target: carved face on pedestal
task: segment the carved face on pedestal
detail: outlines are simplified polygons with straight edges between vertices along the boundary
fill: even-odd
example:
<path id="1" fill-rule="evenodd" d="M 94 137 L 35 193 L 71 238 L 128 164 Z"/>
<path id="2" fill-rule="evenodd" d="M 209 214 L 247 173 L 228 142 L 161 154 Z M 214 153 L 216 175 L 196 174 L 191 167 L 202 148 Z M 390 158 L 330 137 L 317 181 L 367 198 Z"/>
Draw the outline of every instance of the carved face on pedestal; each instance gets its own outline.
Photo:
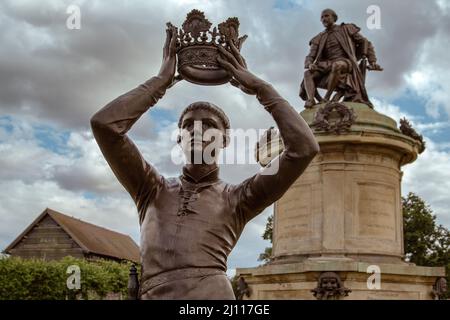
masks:
<path id="1" fill-rule="evenodd" d="M 323 290 L 332 292 L 339 288 L 339 284 L 337 279 L 334 277 L 325 277 L 321 279 L 321 283 L 320 286 Z"/>
<path id="2" fill-rule="evenodd" d="M 440 293 L 445 293 L 447 290 L 447 282 L 445 278 L 442 278 L 438 279 L 436 284 L 436 288 L 439 292 Z"/>

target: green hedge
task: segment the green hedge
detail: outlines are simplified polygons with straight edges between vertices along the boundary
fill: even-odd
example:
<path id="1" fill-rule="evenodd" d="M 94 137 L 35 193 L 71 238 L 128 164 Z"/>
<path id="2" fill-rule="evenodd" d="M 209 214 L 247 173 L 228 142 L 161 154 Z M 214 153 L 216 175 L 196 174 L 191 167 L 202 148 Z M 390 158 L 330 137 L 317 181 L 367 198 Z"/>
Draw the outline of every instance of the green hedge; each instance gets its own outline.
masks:
<path id="1" fill-rule="evenodd" d="M 95 261 L 89 261 L 67 257 L 60 261 L 26 260 L 11 257 L 9 258 L 0 258 L 0 300 L 14 300 L 18 299 L 35 300 L 59 300 L 80 298 L 85 299 L 102 299 L 109 293 L 120 293 L 125 300 L 127 296 L 127 286 L 130 263 L 120 263 L 103 260 Z M 81 271 L 81 290 L 69 290 L 66 283 L 68 278 L 71 274 L 67 274 L 67 268 L 71 265 L 78 265 Z"/>

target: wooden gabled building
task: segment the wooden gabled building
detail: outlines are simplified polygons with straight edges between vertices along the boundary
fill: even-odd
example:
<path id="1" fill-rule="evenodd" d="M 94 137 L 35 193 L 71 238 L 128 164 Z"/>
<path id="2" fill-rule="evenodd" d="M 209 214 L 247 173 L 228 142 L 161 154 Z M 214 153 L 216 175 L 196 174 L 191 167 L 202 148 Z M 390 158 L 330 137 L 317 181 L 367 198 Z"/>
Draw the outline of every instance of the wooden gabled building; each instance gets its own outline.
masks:
<path id="1" fill-rule="evenodd" d="M 47 208 L 4 250 L 5 253 L 26 259 L 33 258 L 48 260 L 58 260 L 68 256 L 92 260 L 99 259 L 104 259 L 118 261 L 126 261 L 139 262 L 139 248 L 130 236 L 123 234 L 77 219 Z"/>

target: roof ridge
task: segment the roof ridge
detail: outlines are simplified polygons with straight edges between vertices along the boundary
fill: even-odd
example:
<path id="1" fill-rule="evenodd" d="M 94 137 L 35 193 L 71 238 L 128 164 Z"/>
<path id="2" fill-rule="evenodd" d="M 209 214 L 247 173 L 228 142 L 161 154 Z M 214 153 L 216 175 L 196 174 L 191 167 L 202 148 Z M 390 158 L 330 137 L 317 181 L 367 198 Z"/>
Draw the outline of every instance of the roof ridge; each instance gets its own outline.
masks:
<path id="1" fill-rule="evenodd" d="M 13 241 L 1 252 L 7 253 L 16 245 L 17 245 L 24 236 L 29 233 L 38 222 L 42 220 L 43 217 L 47 214 L 48 214 L 48 208 L 46 208 L 33 220 L 31 224 L 29 224 Z"/>
<path id="2" fill-rule="evenodd" d="M 50 208 L 48 208 L 46 209 L 49 214 L 56 213 L 57 215 L 61 215 L 73 220 L 78 221 L 82 223 L 90 225 L 96 228 L 102 229 L 107 231 L 122 235 L 123 236 L 129 237 L 132 238 L 127 234 L 123 233 L 113 230 L 100 226 L 90 222 L 88 222 L 79 218 L 73 217 L 75 216 L 70 216 L 66 214 L 64 214 L 58 211 L 54 210 Z"/>
<path id="3" fill-rule="evenodd" d="M 18 244 L 22 238 L 28 233 L 46 216 L 55 221 L 81 248 L 86 253 L 90 253 L 138 262 L 139 260 L 139 247 L 130 235 L 118 232 L 62 213 L 47 207 L 3 252 L 8 252 Z"/>

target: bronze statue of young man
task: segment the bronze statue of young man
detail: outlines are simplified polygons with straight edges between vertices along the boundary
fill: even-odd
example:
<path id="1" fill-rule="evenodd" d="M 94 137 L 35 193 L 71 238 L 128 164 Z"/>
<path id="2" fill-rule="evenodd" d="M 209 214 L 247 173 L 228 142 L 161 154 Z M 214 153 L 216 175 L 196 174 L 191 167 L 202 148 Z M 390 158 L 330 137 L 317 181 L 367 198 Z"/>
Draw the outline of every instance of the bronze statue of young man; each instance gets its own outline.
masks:
<path id="1" fill-rule="evenodd" d="M 176 30 L 169 26 L 163 57 L 163 61 L 159 74 L 133 90 L 117 98 L 95 114 L 91 120 L 92 130 L 102 152 L 116 176 L 135 201 L 139 214 L 141 230 L 141 254 L 142 272 L 140 299 L 235 299 L 232 288 L 226 274 L 227 258 L 237 241 L 245 225 L 265 208 L 281 197 L 289 187 L 302 173 L 320 149 L 311 131 L 306 123 L 292 107 L 275 90 L 272 86 L 252 74 L 247 68 L 244 60 L 234 45 L 230 43 L 233 54 L 220 47 L 221 57 L 217 60 L 233 77 L 232 83 L 247 93 L 253 93 L 275 120 L 284 142 L 285 149 L 279 157 L 278 172 L 272 175 L 258 173 L 238 185 L 227 184 L 219 179 L 217 163 L 189 163 L 183 167 L 182 175 L 178 178 L 166 178 L 160 175 L 151 164 L 145 161 L 136 147 L 126 134 L 137 120 L 164 95 L 165 91 L 173 84 L 176 65 Z M 183 112 L 179 122 L 179 128 L 190 134 L 181 134 L 178 141 L 187 156 L 198 153 L 218 141 L 207 141 L 196 133 L 195 122 L 201 121 L 202 126 L 221 134 L 220 149 L 226 146 L 226 131 L 229 127 L 228 119 L 222 110 L 210 103 L 197 102 L 192 104 Z"/>
<path id="2" fill-rule="evenodd" d="M 335 25 L 338 18 L 336 13 L 330 9 L 324 9 L 321 15 L 321 21 L 326 30 L 320 33 L 310 41 L 310 51 L 305 60 L 305 66 L 304 79 L 301 84 L 300 93 L 300 97 L 305 101 L 305 108 L 312 108 L 316 103 L 315 97 L 320 103 L 329 101 L 334 91 L 336 93 L 332 101 L 338 101 L 343 97 L 344 101 L 348 101 L 365 103 L 372 107 L 367 94 L 365 86 L 365 68 L 358 64 L 359 60 L 367 59 L 369 63 L 367 70 L 383 71 L 378 64 L 373 45 L 368 40 L 359 33 L 360 28 L 353 24 L 345 24 Z M 326 95 L 322 98 L 319 94 L 317 88 L 327 89 Z"/>

